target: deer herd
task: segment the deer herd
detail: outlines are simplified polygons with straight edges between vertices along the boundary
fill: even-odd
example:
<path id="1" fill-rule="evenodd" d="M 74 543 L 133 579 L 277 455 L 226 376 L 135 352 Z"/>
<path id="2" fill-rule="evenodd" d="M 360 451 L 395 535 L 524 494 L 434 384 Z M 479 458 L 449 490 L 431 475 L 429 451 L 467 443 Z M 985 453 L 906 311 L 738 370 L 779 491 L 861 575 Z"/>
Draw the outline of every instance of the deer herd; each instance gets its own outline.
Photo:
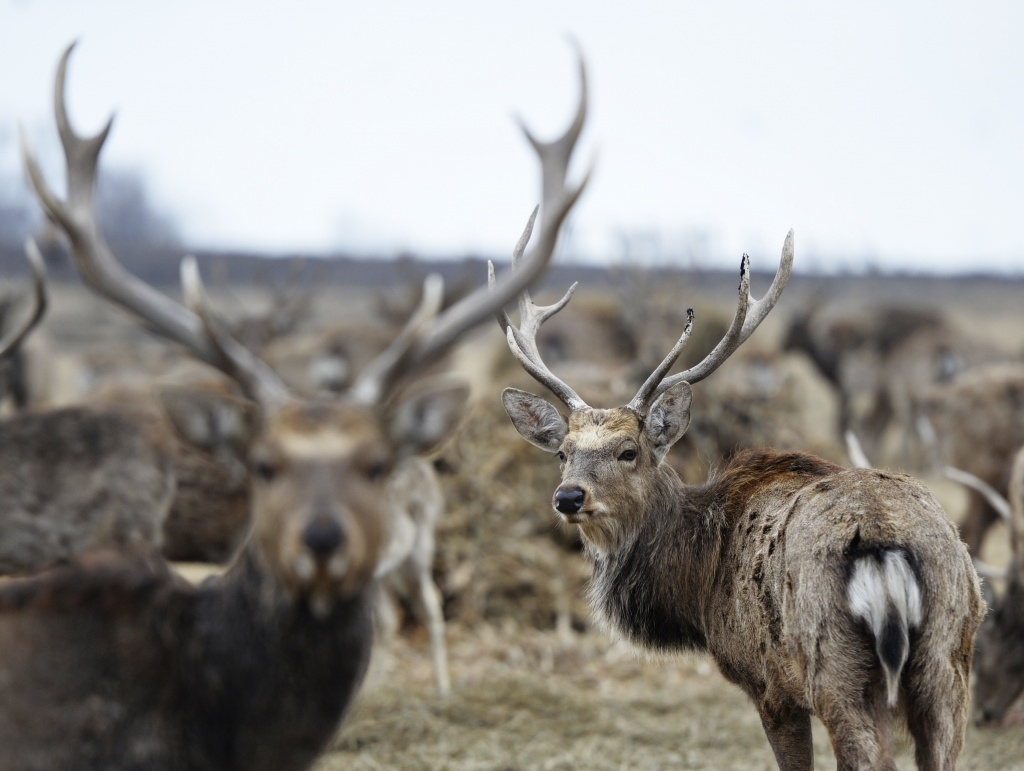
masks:
<path id="1" fill-rule="evenodd" d="M 956 467 L 972 492 L 960 532 L 926 485 L 906 473 L 834 462 L 802 451 L 734 446 L 702 483 L 685 484 L 668 456 L 692 422 L 693 387 L 727 362 L 777 305 L 790 278 L 796 246 L 790 230 L 772 283 L 760 300 L 752 297 L 750 261 L 743 255 L 736 309 L 720 340 L 693 365 L 671 375 L 698 321 L 690 310 L 673 346 L 622 406 L 592 407 L 544 363 L 540 327 L 569 304 L 575 285 L 554 305 L 536 305 L 529 293 L 552 260 L 562 228 L 588 181 L 569 182 L 569 163 L 587 113 L 586 71 L 580 59 L 581 98 L 565 135 L 545 143 L 523 128 L 542 166 L 542 197 L 501 276 L 490 264 L 486 283 L 446 307 L 440 279 L 428 276 L 409 319 L 386 335 L 366 332 L 351 344 L 374 349 L 348 360 L 322 339 L 308 350 L 305 375 L 291 379 L 271 353 L 270 332 L 248 334 L 213 307 L 193 257 L 181 260 L 181 301 L 131 275 L 103 237 L 94 203 L 100 157 L 111 123 L 91 138 L 74 131 L 64 103 L 69 47 L 59 61 L 53 102 L 68 182 L 63 198 L 52 190 L 29 147 L 23 146 L 29 181 L 46 216 L 66 238 L 74 266 L 90 291 L 184 352 L 193 361 L 140 386 L 111 382 L 79 405 L 31 406 L 25 396 L 22 345 L 47 309 L 44 260 L 31 241 L 25 246 L 34 285 L 20 314 L 4 310 L 3 387 L 11 412 L 0 425 L 0 769 L 305 769 L 313 764 L 336 734 L 366 674 L 375 633 L 396 626 L 386 589 L 402 594 L 428 632 L 439 695 L 450 698 L 444 608 L 433 578 L 436 528 L 445 511 L 443 487 L 428 456 L 455 432 L 470 400 L 469 386 L 436 364 L 488 318 L 495 317 L 513 359 L 557 401 L 506 387 L 500 400 L 519 435 L 560 462 L 561 480 L 551 497 L 556 518 L 577 528 L 592 571 L 587 599 L 597 623 L 639 650 L 659 654 L 704 651 L 752 701 L 780 769 L 812 768 L 811 717 L 824 724 L 840 769 L 895 769 L 893 734 L 906 729 L 921 769 L 954 769 L 972 712 L 980 724 L 1003 722 L 1024 688 L 1024 366 L 989 360 L 940 321 L 902 308 L 874 314 L 867 322 L 794 315 L 783 346 L 807 355 L 838 391 L 840 428 L 860 431 L 872 456 L 887 425 L 900 421 L 932 465 Z M 979 561 L 984 531 L 999 518 L 1008 524 L 1012 560 L 1005 572 Z M 181 561 L 227 565 L 201 582 L 186 579 Z M 505 310 L 516 299 L 518 322 Z"/>

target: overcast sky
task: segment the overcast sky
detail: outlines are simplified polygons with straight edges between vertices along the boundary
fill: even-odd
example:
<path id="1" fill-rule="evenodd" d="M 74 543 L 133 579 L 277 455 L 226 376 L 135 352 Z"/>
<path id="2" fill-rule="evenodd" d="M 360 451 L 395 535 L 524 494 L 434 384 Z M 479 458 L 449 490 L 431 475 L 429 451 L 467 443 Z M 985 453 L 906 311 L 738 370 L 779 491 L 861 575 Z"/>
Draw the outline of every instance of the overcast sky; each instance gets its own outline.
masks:
<path id="1" fill-rule="evenodd" d="M 574 108 L 578 88 L 569 32 L 580 42 L 590 69 L 592 109 L 577 161 L 578 173 L 596 157 L 595 175 L 574 219 L 568 257 L 613 261 L 632 259 L 733 267 L 745 250 L 758 268 L 773 269 L 787 229 L 796 230 L 797 268 L 823 270 L 865 267 L 950 271 L 988 269 L 1024 274 L 1024 4 L 1009 2 L 652 2 L 610 3 L 519 0 L 515 2 L 284 2 L 0 0 L 0 171 L 17 168 L 16 124 L 25 124 L 58 181 L 49 93 L 58 56 L 69 40 L 80 39 L 70 65 L 69 104 L 75 126 L 92 133 L 113 110 L 117 115 L 103 163 L 143 170 L 159 207 L 174 215 L 191 245 L 277 251 L 506 255 L 540 194 L 536 164 L 512 117 L 519 114 L 543 137 L 562 131 Z"/>

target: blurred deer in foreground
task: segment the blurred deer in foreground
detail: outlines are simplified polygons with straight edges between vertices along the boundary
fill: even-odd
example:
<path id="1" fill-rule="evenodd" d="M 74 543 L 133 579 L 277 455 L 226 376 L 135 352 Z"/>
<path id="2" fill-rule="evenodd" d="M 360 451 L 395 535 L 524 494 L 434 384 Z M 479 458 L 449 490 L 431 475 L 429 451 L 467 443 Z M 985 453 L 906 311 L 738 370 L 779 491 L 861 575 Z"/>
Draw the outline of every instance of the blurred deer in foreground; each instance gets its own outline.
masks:
<path id="1" fill-rule="evenodd" d="M 96 547 L 158 547 L 175 488 L 170 441 L 150 426 L 141 423 L 123 409 L 68 408 L 13 414 L 0 422 L 0 575 L 29 573 L 75 557 Z M 33 303 L 21 323 L 12 328 L 0 345 L 0 356 L 18 347 L 42 317 L 46 306 L 45 268 L 40 254 L 31 241 L 26 247 L 34 277 Z"/>
<path id="2" fill-rule="evenodd" d="M 915 741 L 917 764 L 926 769 L 954 769 L 968 718 L 968 681 L 974 635 L 984 613 L 977 576 L 956 531 L 931 493 L 911 477 L 873 470 L 847 469 L 808 454 L 753 450 L 737 453 L 705 485 L 685 485 L 663 459 L 690 423 L 691 385 L 709 376 L 749 337 L 774 306 L 789 277 L 793 255 L 792 232 L 783 246 L 781 265 L 765 297 L 755 301 L 749 294 L 749 263 L 743 258 L 737 311 L 724 339 L 700 362 L 686 371 L 666 377 L 690 335 L 693 314 L 675 346 L 627 405 L 612 409 L 591 408 L 547 367 L 538 354 L 536 337 L 541 324 L 569 302 L 573 288 L 556 304 L 540 308 L 523 292 L 518 329 L 503 313 L 498 318 L 515 359 L 570 410 L 567 421 L 549 402 L 521 390 L 505 389 L 502 401 L 517 430 L 533 445 L 559 456 L 563 478 L 553 497 L 554 508 L 564 521 L 578 525 L 594 571 L 588 595 L 595 614 L 612 630 L 640 648 L 659 653 L 699 650 L 710 652 L 725 677 L 740 686 L 754 702 L 780 769 L 812 768 L 811 715 L 817 715 L 828 730 L 839 768 L 895 769 L 890 743 L 896 717 L 901 714 Z"/>
<path id="3" fill-rule="evenodd" d="M 33 158 L 25 153 L 32 183 L 43 206 L 69 237 L 76 266 L 91 287 L 207 362 L 233 375 L 262 408 L 261 428 L 246 458 L 255 477 L 252 530 L 244 547 L 226 574 L 194 588 L 175 578 L 161 560 L 130 556 L 96 557 L 40 577 L 12 583 L 0 591 L 0 740 L 9 767 L 307 769 L 333 735 L 365 673 L 372 640 L 369 602 L 376 570 L 390 539 L 386 484 L 398 462 L 438 444 L 459 417 L 467 393 L 463 387 L 420 381 L 412 392 L 401 390 L 429 363 L 537 278 L 551 257 L 561 224 L 583 188 L 564 186 L 570 144 L 559 153 L 561 188 L 522 270 L 503 279 L 495 293 L 483 288 L 438 315 L 440 282 L 427 281 L 421 306 L 393 342 L 339 398 L 299 398 L 258 358 L 229 337 L 208 308 L 194 261 L 182 264 L 187 308 L 126 273 L 97 229 L 93 197 L 98 157 L 110 125 L 93 138 L 80 138 L 69 126 L 63 96 L 68 49 L 59 66 L 55 96 L 58 128 L 67 159 L 68 198 L 62 202 L 48 188 Z M 206 427 L 186 425 L 201 439 Z"/>
<path id="4" fill-rule="evenodd" d="M 1000 597 L 988 590 L 989 611 L 978 632 L 974 658 L 975 679 L 974 688 L 974 704 L 976 721 L 980 725 L 999 725 L 1024 692 L 1024 448 L 1013 456 L 1009 482 L 1009 501 L 976 476 L 954 468 L 946 468 L 946 474 L 985 497 L 1007 522 L 1010 544 L 1010 562 L 1007 570 L 1001 575 L 983 563 L 979 563 L 979 572 L 984 576 L 1005 578 L 1005 588 Z"/>

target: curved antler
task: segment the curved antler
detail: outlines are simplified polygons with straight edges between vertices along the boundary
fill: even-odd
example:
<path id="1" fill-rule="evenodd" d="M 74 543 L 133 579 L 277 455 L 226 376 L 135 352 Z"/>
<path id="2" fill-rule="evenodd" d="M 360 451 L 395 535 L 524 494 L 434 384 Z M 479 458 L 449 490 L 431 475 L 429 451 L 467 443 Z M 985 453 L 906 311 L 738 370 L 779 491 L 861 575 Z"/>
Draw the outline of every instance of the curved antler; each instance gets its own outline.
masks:
<path id="1" fill-rule="evenodd" d="M 572 411 L 587 409 L 587 405 L 570 386 L 553 374 L 543 362 L 535 339 L 541 325 L 568 304 L 578 284 L 574 283 L 558 302 L 547 306 L 537 306 L 532 300 L 528 291 L 524 289 L 519 296 L 520 326 L 515 328 L 504 309 L 497 314 L 499 324 L 506 335 L 508 345 L 515 358 L 532 377 L 547 388 Z M 532 230 L 537 210 L 535 209 L 520 240 L 513 251 L 512 266 L 515 271 Z M 490 286 L 495 286 L 494 264 L 488 262 L 488 281 Z"/>
<path id="2" fill-rule="evenodd" d="M 527 372 L 562 401 L 571 412 L 589 407 L 571 387 L 554 375 L 542 360 L 535 339 L 541 325 L 568 304 L 576 288 L 575 282 L 559 301 L 549 306 L 536 306 L 525 286 L 517 298 L 521 324 L 518 328 L 512 324 L 503 304 L 497 314 L 498 323 L 505 334 L 511 352 Z M 544 142 L 536 138 L 521 119 L 519 123 L 526 137 L 535 150 L 542 167 L 542 212 L 541 244 L 545 244 L 551 235 L 557 240 L 557 230 L 550 234 L 550 220 L 561 215 L 562 202 L 568 194 L 566 190 L 566 178 L 571 155 L 584 125 L 588 104 L 588 94 L 585 62 L 581 50 L 576 46 L 579 59 L 580 97 L 574 119 L 563 135 L 550 142 Z M 535 209 L 512 253 L 512 266 L 513 274 L 521 269 L 522 255 L 531 237 L 538 209 Z M 493 291 L 497 287 L 493 264 L 488 262 L 488 282 Z M 589 177 L 589 172 L 575 192 L 576 197 Z M 554 240 L 550 240 L 550 248 L 554 249 Z"/>
<path id="3" fill-rule="evenodd" d="M 113 122 L 112 117 L 99 133 L 90 138 L 79 135 L 73 130 L 67 114 L 65 92 L 67 63 L 74 46 L 72 42 L 61 56 L 55 81 L 54 104 L 57 125 L 66 160 L 67 180 L 67 201 L 61 201 L 47 184 L 22 132 L 22 153 L 33 189 L 47 213 L 61 228 L 70 241 L 72 255 L 76 268 L 83 278 L 95 291 L 151 325 L 162 335 L 183 345 L 202 360 L 236 378 L 253 398 L 277 398 L 288 390 L 283 381 L 256 357 L 236 343 L 225 346 L 226 332 L 210 331 L 201 316 L 156 290 L 127 271 L 115 256 L 101 233 L 96 212 L 94 197 L 99 156 Z"/>
<path id="4" fill-rule="evenodd" d="M 231 369 L 226 372 L 240 384 L 245 392 L 262 405 L 280 404 L 290 399 L 290 393 L 284 384 L 265 362 L 231 336 L 210 308 L 195 257 L 190 254 L 181 260 L 180 275 L 183 297 L 188 308 L 201 320 L 203 330 L 211 347 L 219 351 L 224 361 L 230 363 Z"/>
<path id="5" fill-rule="evenodd" d="M 692 311 L 688 311 L 689 319 L 682 335 L 665 359 L 648 379 L 627 406 L 644 417 L 654 400 L 660 395 L 676 384 L 683 381 L 693 384 L 706 378 L 720 366 L 755 330 L 776 304 L 791 275 L 794 252 L 794 232 L 790 230 L 783 245 L 779 268 L 766 294 L 758 300 L 754 300 L 749 292 L 750 277 L 749 258 L 745 253 L 742 259 L 737 310 L 727 333 L 711 352 L 696 366 L 668 378 L 664 377 L 679 355 L 689 336 L 692 324 Z"/>
<path id="6" fill-rule="evenodd" d="M 500 280 L 492 280 L 493 265 L 489 265 L 489 284 L 472 293 L 435 318 L 427 319 L 417 324 L 417 331 L 402 341 L 398 340 L 362 373 L 348 393 L 363 401 L 379 400 L 406 375 L 433 361 L 465 332 L 489 316 L 501 312 L 505 305 L 537 280 L 552 258 L 562 225 L 587 184 L 590 172 L 574 187 L 567 186 L 565 179 L 571 154 L 586 114 L 586 77 L 583 59 L 580 53 L 580 68 L 583 91 L 575 117 L 566 135 L 552 143 L 540 143 L 529 137 L 540 158 L 545 183 L 543 217 L 536 245 L 523 256 L 536 214 L 535 209 L 520 244 L 517 263 L 509 273 Z"/>
<path id="7" fill-rule="evenodd" d="M 42 318 L 47 308 L 46 271 L 44 259 L 34 240 L 30 238 L 25 241 L 25 250 L 33 276 L 32 306 L 29 312 L 20 324 L 11 330 L 0 342 L 0 358 L 17 349 Z"/>

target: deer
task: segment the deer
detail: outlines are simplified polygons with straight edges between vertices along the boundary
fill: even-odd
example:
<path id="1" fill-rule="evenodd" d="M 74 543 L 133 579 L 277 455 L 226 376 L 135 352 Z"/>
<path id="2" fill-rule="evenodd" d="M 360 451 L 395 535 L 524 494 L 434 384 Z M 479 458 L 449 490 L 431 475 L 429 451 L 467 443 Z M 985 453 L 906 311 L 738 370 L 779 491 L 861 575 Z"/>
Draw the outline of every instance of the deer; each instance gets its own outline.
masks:
<path id="1" fill-rule="evenodd" d="M 222 562 L 230 558 L 248 527 L 248 474 L 232 455 L 248 442 L 254 429 L 254 411 L 221 383 L 193 375 L 188 382 L 179 377 L 160 385 L 158 398 L 148 389 L 111 388 L 78 405 L 13 414 L 0 421 L 0 500 L 0 575 L 24 575 L 63 563 L 95 548 L 147 547 L 160 550 L 168 559 Z M 28 310 L 0 343 L 0 356 L 17 349 L 42 318 L 47 302 L 45 265 L 33 240 L 26 243 L 34 284 Z M 210 426 L 210 437 L 202 447 L 181 441 L 159 400 L 175 403 L 174 413 Z"/>
<path id="2" fill-rule="evenodd" d="M 910 476 L 871 469 L 848 469 L 811 455 L 760 448 L 736 453 L 703 484 L 686 485 L 664 459 L 690 423 L 692 386 L 712 374 L 750 336 L 775 305 L 788 280 L 793 260 L 793 231 L 788 232 L 772 285 L 759 300 L 750 295 L 749 258 L 742 256 L 737 310 L 725 335 L 704 359 L 681 373 L 667 375 L 692 333 L 692 311 L 677 342 L 626 405 L 609 409 L 591 407 L 541 360 L 536 337 L 543 322 L 567 306 L 576 284 L 554 305 L 536 305 L 527 290 L 520 294 L 518 328 L 504 310 L 496 316 L 514 358 L 569 411 L 566 417 L 547 399 L 511 387 L 502 391 L 502 403 L 516 430 L 532 445 L 558 456 L 562 478 L 551 499 L 555 515 L 578 529 L 593 570 L 587 596 L 601 626 L 641 651 L 661 655 L 690 651 L 708 652 L 725 678 L 740 687 L 753 702 L 778 765 L 784 771 L 812 768 L 811 715 L 816 715 L 827 728 L 839 769 L 895 769 L 890 739 L 901 718 L 914 740 L 917 765 L 923 769 L 953 769 L 961 749 L 969 711 L 968 683 L 974 637 L 985 611 L 978 578 L 954 527 L 928 488 Z"/>
<path id="3" fill-rule="evenodd" d="M 0 421 L 0 500 L 5 501 L 0 514 L 0 575 L 29 574 L 74 558 L 91 549 L 102 547 L 159 547 L 175 490 L 170 440 L 122 409 L 101 409 L 76 406 L 50 410 L 16 413 Z M 42 255 L 31 239 L 25 246 L 34 281 L 28 310 L 0 343 L 0 357 L 18 348 L 42 318 L 47 307 L 46 273 Z"/>
<path id="4" fill-rule="evenodd" d="M 1008 495 L 1012 457 L 1024 443 L 1024 414 L 1019 407 L 1024 401 L 1024 364 L 1003 362 L 976 366 L 943 383 L 935 384 L 924 392 L 916 404 L 916 427 L 934 456 L 933 464 L 951 466 L 974 475 L 997 490 L 1004 497 Z M 959 523 L 961 534 L 972 555 L 979 556 L 988 529 L 999 517 L 983 494 L 970 489 L 967 510 Z"/>
<path id="5" fill-rule="evenodd" d="M 1008 713 L 1024 694 L 1024 560 L 1021 555 L 1024 548 L 1024 447 L 1015 453 L 1011 464 L 1007 498 L 978 477 L 955 467 L 946 467 L 943 473 L 986 499 L 1006 524 L 1009 532 L 1010 564 L 1004 572 L 976 559 L 976 566 L 983 577 L 1003 579 L 1005 590 L 997 597 L 989 585 L 985 585 L 988 612 L 977 634 L 973 666 L 975 674 L 973 686 L 975 721 L 978 726 L 997 726 L 1006 723 Z"/>
<path id="6" fill-rule="evenodd" d="M 541 160 L 544 174 L 561 178 L 555 206 L 547 211 L 521 269 L 502 276 L 495 291 L 483 286 L 440 313 L 442 282 L 428 278 L 419 307 L 385 351 L 368 364 L 345 393 L 333 398 L 306 398 L 294 393 L 259 358 L 232 339 L 207 300 L 196 261 L 186 258 L 182 265 L 183 303 L 130 275 L 113 254 L 95 222 L 94 193 L 98 158 L 111 124 L 90 138 L 72 130 L 63 100 L 69 47 L 59 60 L 54 108 L 68 175 L 67 197 L 61 200 L 50 189 L 30 151 L 23 151 L 32 186 L 45 211 L 68 236 L 75 265 L 91 288 L 202 360 L 232 375 L 260 408 L 260 428 L 245 459 L 253 474 L 252 523 L 247 540 L 227 571 L 196 586 L 183 582 L 153 553 L 91 553 L 76 563 L 9 584 L 0 591 L 0 738 L 6 767 L 33 769 L 68 767 L 116 769 L 142 768 L 307 769 L 340 725 L 365 674 L 372 644 L 371 601 L 377 568 L 390 540 L 387 483 L 397 464 L 442 442 L 460 415 L 468 390 L 460 384 L 419 379 L 420 371 L 537 279 L 551 259 L 562 224 L 587 183 L 566 183 L 571 141 Z M 519 242 L 531 239 L 536 210 Z"/>

